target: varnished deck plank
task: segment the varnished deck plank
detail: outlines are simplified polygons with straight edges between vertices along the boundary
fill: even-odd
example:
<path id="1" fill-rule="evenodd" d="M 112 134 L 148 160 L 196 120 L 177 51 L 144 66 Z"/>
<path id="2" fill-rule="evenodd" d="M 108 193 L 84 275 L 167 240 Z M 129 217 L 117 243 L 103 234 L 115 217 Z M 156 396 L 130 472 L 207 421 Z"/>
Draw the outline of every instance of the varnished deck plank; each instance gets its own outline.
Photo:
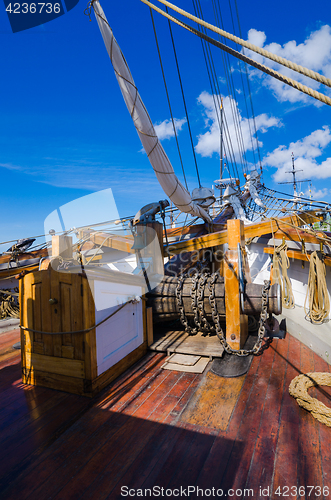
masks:
<path id="1" fill-rule="evenodd" d="M 274 349 L 267 349 L 263 354 L 263 358 L 259 364 L 250 396 L 247 403 L 243 417 L 241 421 L 234 446 L 224 475 L 223 482 L 225 489 L 232 488 L 242 488 L 246 483 L 248 474 L 254 451 L 259 434 L 265 401 L 273 363 L 275 355 Z M 236 473 L 232 473 L 235 469 Z"/>
<path id="2" fill-rule="evenodd" d="M 320 451 L 319 434 L 319 429 L 320 423 L 310 415 L 310 413 L 300 407 L 299 445 L 298 454 L 299 454 L 298 469 L 298 485 L 309 486 L 322 486 L 321 482 L 322 478 L 322 467 Z M 314 372 L 314 357 L 313 352 L 308 349 L 305 345 L 301 344 L 301 360 L 300 367 L 302 373 Z M 317 390 L 311 389 L 311 396 L 316 397 Z M 313 497 L 317 498 L 315 490 L 313 491 Z"/>
<path id="3" fill-rule="evenodd" d="M 236 404 L 244 382 L 245 376 L 226 379 L 215 374 L 209 370 L 206 376 L 189 405 L 181 417 L 183 422 L 204 426 L 221 430 L 225 430 L 231 417 L 231 415 Z"/>
<path id="4" fill-rule="evenodd" d="M 205 375 L 162 371 L 165 354 L 151 353 L 130 369 L 94 400 L 41 388 L 23 386 L 20 381 L 20 363 L 12 359 L 9 366 L 0 365 L 0 443 L 1 454 L 0 461 L 1 498 L 10 499 L 115 499 L 120 498 L 121 487 L 126 485 L 131 488 L 151 488 L 155 485 L 166 488 L 185 488 L 189 485 L 204 488 L 240 489 L 249 488 L 255 491 L 253 498 L 259 498 L 259 488 L 270 489 L 270 495 L 263 498 L 282 498 L 274 493 L 277 487 L 307 485 L 330 486 L 331 462 L 329 455 L 329 429 L 318 422 L 288 395 L 288 384 L 300 372 L 329 370 L 330 366 L 292 337 L 287 336 L 286 340 L 275 340 L 262 356 L 255 357 L 247 375 L 227 426 L 224 430 L 208 423 L 214 420 L 186 422 L 183 416 L 185 409 L 196 392 Z M 330 405 L 331 389 L 316 388 L 311 391 L 313 395 Z M 222 405 L 216 411 L 222 413 Z M 200 498 L 193 494 L 190 498 Z"/>
<path id="5" fill-rule="evenodd" d="M 278 487 L 292 486 L 297 484 L 298 464 L 298 448 L 300 417 L 300 408 L 288 392 L 288 387 L 292 379 L 300 373 L 300 342 L 293 337 L 289 336 L 289 341 L 288 358 L 291 360 L 287 364 L 284 389 L 282 400 L 282 405 L 280 417 L 280 422 L 279 433 L 274 463 L 273 493 L 271 499 L 279 499 L 279 495 L 274 494 Z"/>
<path id="6" fill-rule="evenodd" d="M 265 399 L 255 448 L 250 465 L 247 481 L 247 485 L 255 491 L 265 490 L 272 487 L 272 483 L 274 470 L 274 460 L 279 433 L 280 417 L 282 397 L 284 389 L 286 369 L 287 364 L 286 361 L 289 344 L 288 337 L 285 340 L 274 342 L 269 349 L 275 353 L 269 380 Z"/>

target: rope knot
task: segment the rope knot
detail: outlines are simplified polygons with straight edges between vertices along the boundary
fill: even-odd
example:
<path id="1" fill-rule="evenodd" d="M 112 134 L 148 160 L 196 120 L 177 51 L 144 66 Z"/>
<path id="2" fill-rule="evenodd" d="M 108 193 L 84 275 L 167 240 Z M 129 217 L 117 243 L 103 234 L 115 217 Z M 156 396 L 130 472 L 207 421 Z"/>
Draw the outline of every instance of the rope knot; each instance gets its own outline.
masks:
<path id="1" fill-rule="evenodd" d="M 93 4 L 95 0 L 90 0 L 87 5 L 86 9 L 84 11 L 84 15 L 88 16 L 89 18 L 90 23 L 91 21 L 91 13 L 93 6 Z"/>

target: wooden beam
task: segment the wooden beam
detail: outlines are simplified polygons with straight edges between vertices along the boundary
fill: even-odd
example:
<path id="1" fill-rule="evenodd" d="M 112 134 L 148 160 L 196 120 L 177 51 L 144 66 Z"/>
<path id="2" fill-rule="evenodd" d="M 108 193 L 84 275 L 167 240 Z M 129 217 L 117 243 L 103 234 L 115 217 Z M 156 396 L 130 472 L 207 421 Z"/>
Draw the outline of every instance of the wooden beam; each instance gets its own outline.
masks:
<path id="1" fill-rule="evenodd" d="M 130 235 L 126 236 L 121 236 L 112 234 L 104 233 L 91 233 L 87 231 L 82 231 L 79 238 L 85 238 L 90 237 L 87 241 L 91 241 L 96 245 L 111 248 L 125 252 L 134 254 L 136 252 L 132 248 L 134 242 L 134 238 Z M 84 245 L 82 249 L 84 250 Z"/>
<path id="2" fill-rule="evenodd" d="M 274 232 L 280 229 L 286 229 L 290 227 L 289 224 L 300 226 L 316 222 L 317 217 L 314 211 L 302 213 L 301 212 L 300 217 L 295 214 L 276 219 L 269 219 L 263 222 L 259 222 L 245 226 L 244 231 L 245 235 L 245 239 L 251 238 Z M 171 255 L 177 254 L 183 251 L 195 251 L 220 245 L 228 242 L 227 231 L 223 229 L 223 231 L 216 232 L 186 240 L 170 244 L 168 248 Z"/>
<path id="3" fill-rule="evenodd" d="M 240 301 L 239 276 L 239 267 L 238 242 L 242 248 L 244 245 L 244 225 L 242 221 L 237 219 L 231 219 L 227 221 L 228 243 L 229 247 L 225 255 L 224 264 L 225 307 L 226 311 L 226 340 L 232 349 L 242 349 L 248 335 L 248 316 L 242 313 Z"/>
<path id="4" fill-rule="evenodd" d="M 308 232 L 303 229 L 297 229 L 289 227 L 287 228 L 282 228 L 276 231 L 273 235 L 275 239 L 280 239 L 281 241 L 284 237 L 286 240 L 300 242 L 304 241 L 305 243 L 309 243 L 318 244 L 328 239 L 330 242 L 330 237 L 323 232 L 316 232 L 315 236 Z"/>
<path id="5" fill-rule="evenodd" d="M 189 234 L 206 233 L 207 231 L 207 224 L 196 224 L 191 226 L 185 227 L 180 227 L 167 229 L 167 236 L 170 237 L 174 237 L 178 236 L 178 237 Z M 226 225 L 224 224 L 211 224 L 212 229 L 213 227 L 213 232 L 217 232 L 226 229 Z M 163 234 L 165 238 L 165 233 L 163 230 Z"/>
<path id="6" fill-rule="evenodd" d="M 299 251 L 289 250 L 287 250 L 287 255 L 289 259 L 293 258 L 292 259 L 304 261 L 309 261 L 306 254 Z M 274 254 L 274 248 L 270 247 L 265 247 L 264 249 L 264 253 L 269 254 Z M 330 266 L 331 266 L 331 257 L 325 256 L 324 261 L 325 265 Z M 307 254 L 310 255 L 310 253 Z"/>

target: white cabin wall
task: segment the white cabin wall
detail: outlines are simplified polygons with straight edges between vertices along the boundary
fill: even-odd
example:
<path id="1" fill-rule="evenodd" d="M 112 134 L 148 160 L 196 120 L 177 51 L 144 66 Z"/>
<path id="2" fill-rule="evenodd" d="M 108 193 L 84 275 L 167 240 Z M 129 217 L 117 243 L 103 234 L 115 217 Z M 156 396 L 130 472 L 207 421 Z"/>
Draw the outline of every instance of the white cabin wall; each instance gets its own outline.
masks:
<path id="1" fill-rule="evenodd" d="M 270 279 L 270 270 L 272 262 L 271 256 L 263 252 L 264 247 L 268 244 L 269 240 L 260 238 L 257 243 L 253 243 L 247 247 L 247 255 L 251 273 L 252 282 L 254 283 L 263 284 L 263 280 Z M 293 259 L 290 259 L 290 266 L 288 270 L 288 277 L 290 278 L 296 306 L 304 307 L 308 284 L 309 264 L 310 263 Z M 326 279 L 328 291 L 331 290 L 331 268 L 326 265 Z M 302 262 L 304 262 L 304 267 L 302 267 Z M 330 291 L 329 296 L 331 302 Z"/>
<path id="2" fill-rule="evenodd" d="M 96 328 L 97 362 L 97 375 L 99 375 L 107 370 L 143 343 L 143 324 L 142 301 L 135 303 L 129 303 L 108 320 Z M 94 281 L 93 292 L 95 303 L 95 321 L 98 323 L 117 310 L 120 305 L 137 296 L 141 297 L 143 293 L 142 288 L 138 286 L 101 281 Z"/>

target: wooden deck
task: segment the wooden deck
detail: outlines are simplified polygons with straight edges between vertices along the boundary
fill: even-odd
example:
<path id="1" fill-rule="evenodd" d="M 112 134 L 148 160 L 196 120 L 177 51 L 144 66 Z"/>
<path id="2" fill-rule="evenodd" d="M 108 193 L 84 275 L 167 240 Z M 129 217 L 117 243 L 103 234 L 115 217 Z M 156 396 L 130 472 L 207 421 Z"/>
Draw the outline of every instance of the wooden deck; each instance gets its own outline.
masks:
<path id="1" fill-rule="evenodd" d="M 0 335 L 0 499 L 29 499 L 121 499 L 121 487 L 131 488 L 130 498 L 139 498 L 139 489 L 158 487 L 151 498 L 163 497 L 169 497 L 169 490 L 180 497 L 205 498 L 202 493 L 218 498 L 222 489 L 224 498 L 267 498 L 291 498 L 328 499 L 331 495 L 331 429 L 317 422 L 288 395 L 288 385 L 296 374 L 312 371 L 329 371 L 329 366 L 300 342 L 288 335 L 285 340 L 275 340 L 262 356 L 255 357 L 248 374 L 229 391 L 229 378 L 218 381 L 219 392 L 212 392 L 210 375 L 165 371 L 160 368 L 166 358 L 163 353 L 151 352 L 94 400 L 48 389 L 22 385 L 20 377 L 20 353 L 10 348 L 18 339 L 18 331 Z M 312 389 L 322 401 L 330 405 L 330 388 Z M 306 486 L 299 496 L 284 487 Z M 189 495 L 188 486 L 202 489 Z"/>

